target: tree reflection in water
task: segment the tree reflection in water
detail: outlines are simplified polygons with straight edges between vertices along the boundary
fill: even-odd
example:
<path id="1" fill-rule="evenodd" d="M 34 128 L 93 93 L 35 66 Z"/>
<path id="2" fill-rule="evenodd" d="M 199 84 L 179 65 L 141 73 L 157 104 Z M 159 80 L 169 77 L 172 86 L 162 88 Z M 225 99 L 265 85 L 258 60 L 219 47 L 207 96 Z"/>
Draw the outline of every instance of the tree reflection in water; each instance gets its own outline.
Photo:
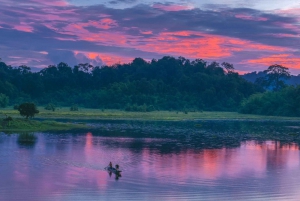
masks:
<path id="1" fill-rule="evenodd" d="M 21 133 L 23 134 L 19 134 L 17 142 L 20 145 L 18 146 L 25 147 L 32 147 L 36 144 L 37 140 L 37 137 L 32 133 Z"/>
<path id="2" fill-rule="evenodd" d="M 279 121 L 230 121 L 216 120 L 202 121 L 197 121 L 163 122 L 122 121 L 101 121 L 95 122 L 95 129 L 91 131 L 94 136 L 100 136 L 107 137 L 103 143 L 113 146 L 128 148 L 135 150 L 138 152 L 144 148 L 148 148 L 151 150 L 156 150 L 163 154 L 175 153 L 188 148 L 198 150 L 209 149 L 232 148 L 236 148 L 241 146 L 241 143 L 251 140 L 259 142 L 263 142 L 267 140 L 278 141 L 281 145 L 295 143 L 300 144 L 300 127 L 297 126 L 299 122 Z M 158 143 L 151 143 L 156 139 L 160 139 Z M 114 138 L 122 138 L 122 141 L 114 140 Z M 145 139 L 148 139 L 152 142 L 148 143 Z"/>

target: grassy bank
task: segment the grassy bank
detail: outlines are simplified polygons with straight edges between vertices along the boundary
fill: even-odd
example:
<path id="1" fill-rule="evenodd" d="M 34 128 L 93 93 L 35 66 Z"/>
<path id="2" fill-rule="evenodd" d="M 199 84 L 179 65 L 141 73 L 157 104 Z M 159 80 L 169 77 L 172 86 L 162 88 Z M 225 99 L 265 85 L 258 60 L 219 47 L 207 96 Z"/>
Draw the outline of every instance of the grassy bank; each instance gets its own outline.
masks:
<path id="1" fill-rule="evenodd" d="M 183 112 L 169 111 L 138 112 L 128 112 L 120 110 L 110 110 L 92 109 L 80 108 L 79 111 L 70 111 L 70 109 L 66 107 L 57 108 L 57 111 L 50 111 L 39 107 L 40 113 L 36 117 L 44 119 L 57 119 L 61 118 L 74 119 L 109 119 L 148 120 L 161 120 L 165 121 L 182 120 L 193 120 L 197 119 L 204 120 L 259 120 L 257 121 L 266 120 L 283 120 L 300 121 L 300 117 L 291 117 L 269 116 L 242 114 L 235 112 L 188 112 L 187 114 Z M 5 114 L 14 118 L 20 117 L 19 112 L 16 110 L 10 109 L 0 109 L 0 116 L 4 117 L 4 113 Z"/>
<path id="2" fill-rule="evenodd" d="M 44 120 L 46 121 L 28 120 L 27 120 L 23 118 L 14 118 L 14 119 L 4 126 L 0 126 L 0 131 L 37 131 L 56 130 L 66 130 L 80 128 L 85 128 L 86 126 L 82 124 L 62 123 L 54 121 Z"/>

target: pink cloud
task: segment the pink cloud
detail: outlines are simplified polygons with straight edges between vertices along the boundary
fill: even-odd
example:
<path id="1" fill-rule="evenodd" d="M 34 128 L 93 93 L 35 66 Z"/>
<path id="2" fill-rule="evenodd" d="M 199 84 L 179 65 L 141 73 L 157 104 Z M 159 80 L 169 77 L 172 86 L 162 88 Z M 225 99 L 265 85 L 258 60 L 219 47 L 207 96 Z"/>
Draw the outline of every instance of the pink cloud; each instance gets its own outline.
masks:
<path id="1" fill-rule="evenodd" d="M 292 8 L 294 9 L 289 9 L 277 10 L 276 13 L 282 16 L 289 17 L 293 17 L 298 20 L 299 23 L 300 19 L 300 8 Z M 298 33 L 297 35 L 299 36 L 300 34 L 300 24 L 298 23 L 289 23 L 275 22 L 275 24 L 285 29 L 288 29 L 294 31 Z"/>
<path id="2" fill-rule="evenodd" d="M 159 4 L 155 4 L 151 6 L 154 8 L 155 8 L 166 11 L 174 11 L 189 10 L 194 8 L 190 6 L 180 5 L 174 5 L 176 4 L 169 5 Z"/>
<path id="3" fill-rule="evenodd" d="M 34 29 L 32 27 L 25 24 L 20 24 L 22 25 L 16 25 L 12 28 L 14 29 L 25 32 L 33 32 Z"/>
<path id="4" fill-rule="evenodd" d="M 284 34 L 280 33 L 278 34 L 267 34 L 269 35 L 280 38 L 300 38 L 300 34 Z"/>
<path id="5" fill-rule="evenodd" d="M 105 19 L 101 19 L 99 23 L 101 28 L 106 29 L 110 29 L 110 28 L 118 26 L 117 22 L 115 20 L 108 18 L 103 18 Z"/>
<path id="6" fill-rule="evenodd" d="M 276 54 L 264 57 L 263 57 L 256 59 L 252 59 L 247 61 L 247 63 L 252 64 L 259 64 L 267 66 L 269 66 L 273 64 L 279 64 L 292 69 L 300 69 L 300 57 L 297 57 L 293 55 L 287 54 Z"/>
<path id="7" fill-rule="evenodd" d="M 300 26 L 298 25 L 291 24 L 287 23 L 277 22 L 275 24 L 285 29 L 291 30 L 292 31 L 297 32 L 297 35 L 300 36 Z M 300 21 L 300 18 L 299 19 Z"/>
<path id="8" fill-rule="evenodd" d="M 291 16 L 300 17 L 300 8 L 292 8 L 288 9 L 278 10 L 275 12 L 277 13 L 284 16 Z"/>
<path id="9" fill-rule="evenodd" d="M 17 0 L 17 4 L 22 4 L 22 9 L 17 9 L 12 6 L 7 6 L 4 10 L 16 13 L 19 17 L 4 15 L 4 13 L 0 13 L 1 23 L 8 25 L 16 30 L 30 33 L 35 31 L 35 25 L 44 26 L 56 32 L 53 36 L 48 36 L 63 41 L 69 41 L 74 44 L 77 41 L 86 41 L 93 45 L 101 45 L 122 48 L 134 49 L 141 52 L 146 52 L 150 55 L 161 55 L 182 56 L 192 59 L 200 58 L 207 59 L 220 59 L 233 57 L 238 52 L 258 52 L 269 55 L 286 55 L 293 49 L 269 45 L 266 45 L 232 37 L 211 34 L 198 31 L 190 31 L 184 30 L 171 32 L 164 28 L 159 32 L 146 28 L 127 26 L 121 27 L 122 23 L 117 21 L 110 15 L 103 13 L 80 13 L 80 8 L 70 5 L 64 0 L 57 0 L 51 1 L 41 0 L 29 0 L 30 4 L 25 5 L 23 1 Z M 124 63 L 128 62 L 132 59 L 127 56 L 122 56 L 122 53 L 111 53 L 93 52 L 89 53 L 87 49 L 84 55 L 88 58 L 98 62 L 102 61 L 109 65 L 113 64 L 117 62 Z M 179 5 L 155 4 L 151 7 L 166 11 L 176 11 L 192 9 L 192 6 Z M 238 14 L 234 17 L 246 20 L 257 21 L 267 21 L 268 19 L 263 17 L 244 14 Z M 253 57 L 244 63 L 254 65 L 254 63 L 264 65 L 274 57 L 269 58 L 267 56 L 263 58 L 257 58 Z M 300 33 L 299 26 L 295 24 L 277 23 L 280 27 Z M 271 36 L 281 38 L 299 37 L 299 35 L 293 34 L 283 34 L 279 33 Z M 296 16 L 298 10 L 288 10 L 282 11 L 282 15 L 290 15 L 291 13 Z M 298 66 L 298 58 L 287 56 L 290 60 L 291 64 Z M 131 30 L 139 31 L 139 35 L 132 34 Z M 89 31 L 91 27 L 95 28 L 99 31 Z M 164 13 L 157 10 L 156 13 Z"/>
<path id="10" fill-rule="evenodd" d="M 208 59 L 218 59 L 232 56 L 236 52 L 247 51 L 282 52 L 287 51 L 287 48 L 265 45 L 245 40 L 222 36 L 208 34 L 192 31 L 164 32 L 157 34 L 152 34 L 151 37 L 135 37 L 119 32 L 103 31 L 96 33 L 91 33 L 83 27 L 76 24 L 70 24 L 62 30 L 62 33 L 69 34 L 74 34 L 80 40 L 90 41 L 98 44 L 111 45 L 128 48 L 134 47 L 138 50 L 149 52 L 158 53 L 164 55 L 182 56 L 193 59 L 199 58 Z M 108 64 L 116 63 L 115 61 L 122 62 L 128 62 L 129 58 L 118 56 L 114 59 L 111 53 L 109 56 L 103 55 L 99 57 L 105 60 L 104 62 Z M 95 54 L 86 55 L 90 57 Z"/>
<path id="11" fill-rule="evenodd" d="M 197 58 L 210 59 L 219 59 L 233 56 L 235 52 L 250 51 L 257 51 L 280 52 L 287 51 L 287 48 L 265 45 L 245 40 L 235 38 L 192 31 L 183 31 L 169 32 L 165 31 L 155 34 L 150 30 L 140 31 L 141 35 L 137 36 L 125 34 L 125 28 L 114 31 L 111 29 L 118 27 L 118 22 L 114 20 L 107 15 L 103 15 L 97 20 L 90 20 L 86 22 L 82 22 L 81 18 L 73 8 L 60 10 L 49 7 L 42 7 L 42 14 L 23 10 L 19 12 L 27 16 L 27 21 L 34 23 L 41 24 L 63 35 L 55 38 L 60 40 L 81 41 L 86 41 L 100 45 L 112 46 L 126 48 L 134 48 L 141 51 L 164 55 L 182 56 L 193 59 Z M 97 53 L 100 60 L 109 65 L 119 62 L 128 62 L 133 58 L 110 54 Z M 35 31 L 30 24 L 23 22 L 20 18 L 21 22 L 14 25 L 14 29 L 22 31 L 31 32 Z M 244 18 L 250 20 L 265 20 L 258 18 L 252 18 L 252 16 L 237 15 L 237 17 Z M 174 11 L 185 8 L 181 6 L 177 7 L 167 6 L 169 10 Z M 102 30 L 97 32 L 90 32 L 87 27 L 93 27 Z M 56 29 L 58 23 L 67 23 L 67 25 Z M 55 1 L 57 5 L 68 5 L 63 3 L 57 3 L 62 1 Z M 129 30 L 134 27 L 126 27 Z M 90 58 L 92 54 L 86 56 Z M 156 4 L 161 6 L 161 4 Z"/>
<path id="12" fill-rule="evenodd" d="M 100 59 L 105 64 L 110 66 L 115 64 L 122 63 L 129 63 L 135 58 L 129 57 L 119 56 L 115 54 L 107 53 L 89 52 L 78 51 L 74 51 L 75 55 L 80 54 L 80 53 L 84 55 L 89 59 L 91 60 L 91 63 L 93 63 L 93 61 L 98 61 L 99 63 Z"/>
<path id="13" fill-rule="evenodd" d="M 141 34 L 148 35 L 152 35 L 154 33 L 151 31 L 140 31 Z"/>
<path id="14" fill-rule="evenodd" d="M 41 4 L 45 6 L 55 6 L 62 7 L 70 5 L 66 2 L 68 1 L 62 0 L 50 0 L 52 1 L 44 0 L 30 0 L 30 1 L 38 4 L 41 5 Z"/>
<path id="15" fill-rule="evenodd" d="M 246 50 L 251 51 L 285 51 L 286 48 L 265 45 L 245 40 L 222 36 L 206 34 L 205 33 L 189 31 L 182 31 L 178 32 L 164 32 L 154 36 L 150 38 L 143 39 L 141 43 L 141 39 L 131 41 L 133 45 L 141 50 L 151 52 L 157 52 L 163 54 L 170 54 L 178 56 L 183 56 L 189 58 L 203 58 L 205 59 L 220 58 L 232 56 L 232 53 Z M 193 35 L 193 38 L 189 37 Z"/>
<path id="16" fill-rule="evenodd" d="M 244 20 L 259 21 L 267 21 L 268 19 L 264 17 L 250 16 L 252 15 L 242 14 L 238 14 L 234 16 L 237 18 L 244 19 Z"/>
<path id="17" fill-rule="evenodd" d="M 76 23 L 77 26 L 84 27 L 93 27 L 101 29 L 110 29 L 118 26 L 117 22 L 115 20 L 108 18 L 104 18 L 97 21 L 91 21 L 91 20 L 85 23 Z"/>

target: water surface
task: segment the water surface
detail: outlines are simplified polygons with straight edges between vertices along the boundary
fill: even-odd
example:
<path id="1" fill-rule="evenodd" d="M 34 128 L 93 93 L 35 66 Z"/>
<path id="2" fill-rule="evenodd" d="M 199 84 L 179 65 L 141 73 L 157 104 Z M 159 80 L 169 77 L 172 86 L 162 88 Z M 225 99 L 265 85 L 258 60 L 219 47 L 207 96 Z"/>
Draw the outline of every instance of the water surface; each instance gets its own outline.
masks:
<path id="1" fill-rule="evenodd" d="M 165 123 L 159 122 L 121 122 L 95 121 L 90 123 L 93 129 L 68 132 L 49 132 L 28 134 L 35 136 L 27 141 L 23 139 L 20 134 L 0 134 L 0 200 L 52 200 L 184 200 L 300 200 L 300 173 L 298 132 L 297 122 L 280 123 L 276 122 L 180 122 Z M 118 163 L 123 171 L 121 177 L 112 176 L 104 169 L 110 161 L 114 164 Z"/>

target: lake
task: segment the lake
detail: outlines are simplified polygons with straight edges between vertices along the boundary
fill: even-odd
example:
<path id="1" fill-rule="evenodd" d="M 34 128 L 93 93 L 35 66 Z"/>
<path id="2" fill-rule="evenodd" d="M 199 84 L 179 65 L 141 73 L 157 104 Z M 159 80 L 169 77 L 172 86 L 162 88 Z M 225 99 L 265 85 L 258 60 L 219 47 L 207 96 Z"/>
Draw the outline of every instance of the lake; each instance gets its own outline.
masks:
<path id="1" fill-rule="evenodd" d="M 300 200 L 300 164 L 299 139 L 300 129 L 297 122 L 204 121 L 158 122 L 126 121 L 84 121 L 92 127 L 87 130 L 48 132 L 0 134 L 0 200 L 45 201 L 108 200 L 276 200 Z M 120 177 L 109 173 L 104 169 L 110 161 L 114 164 L 119 164 L 122 172 Z"/>

